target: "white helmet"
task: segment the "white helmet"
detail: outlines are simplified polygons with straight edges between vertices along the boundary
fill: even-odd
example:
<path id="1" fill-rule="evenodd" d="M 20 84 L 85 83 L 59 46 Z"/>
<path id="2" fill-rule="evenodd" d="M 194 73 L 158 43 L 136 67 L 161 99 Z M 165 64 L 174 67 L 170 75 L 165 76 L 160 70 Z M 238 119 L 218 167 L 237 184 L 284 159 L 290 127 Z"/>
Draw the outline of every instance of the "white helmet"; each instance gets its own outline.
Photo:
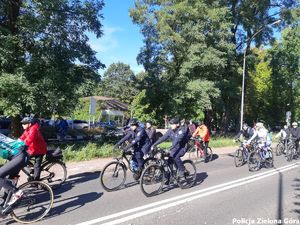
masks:
<path id="1" fill-rule="evenodd" d="M 298 123 L 297 122 L 293 122 L 292 125 L 293 126 L 298 126 Z"/>
<path id="2" fill-rule="evenodd" d="M 256 128 L 264 128 L 264 124 L 260 122 L 258 123 L 256 123 Z"/>

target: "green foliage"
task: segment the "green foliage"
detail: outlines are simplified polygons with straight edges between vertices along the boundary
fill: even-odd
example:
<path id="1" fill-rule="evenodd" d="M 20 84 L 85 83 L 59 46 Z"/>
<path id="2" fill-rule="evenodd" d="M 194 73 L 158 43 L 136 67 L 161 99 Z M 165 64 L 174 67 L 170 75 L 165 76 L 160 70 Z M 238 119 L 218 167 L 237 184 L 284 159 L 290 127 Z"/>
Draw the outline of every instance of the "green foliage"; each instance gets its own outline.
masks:
<path id="1" fill-rule="evenodd" d="M 137 118 L 141 121 L 145 121 L 155 118 L 155 113 L 153 110 L 151 113 L 150 109 L 151 110 L 149 106 L 151 105 L 148 102 L 147 104 L 146 90 L 142 90 L 138 95 L 136 95 L 131 104 L 130 109 L 132 110 L 134 119 L 135 118 Z M 153 122 L 155 122 L 154 120 Z"/>
<path id="2" fill-rule="evenodd" d="M 122 102 L 129 103 L 131 102 L 133 98 L 138 92 L 135 86 L 135 82 L 136 80 L 135 76 L 133 72 L 130 68 L 130 66 L 120 62 L 116 63 L 111 64 L 105 72 L 102 81 L 100 85 L 100 89 L 98 94 L 105 96 L 116 98 L 122 101 Z"/>
<path id="3" fill-rule="evenodd" d="M 89 143 L 80 144 L 76 144 L 68 146 L 67 147 L 63 149 L 63 154 L 65 162 L 66 161 L 83 161 L 90 160 L 96 158 L 102 158 L 109 157 L 113 156 L 113 146 L 108 144 L 101 144 L 93 143 L 87 142 Z"/>
<path id="4" fill-rule="evenodd" d="M 205 116 L 205 121 L 209 122 L 213 121 L 215 127 L 217 126 L 226 131 L 229 126 L 235 125 L 239 122 L 242 66 L 242 54 L 247 41 L 255 34 L 253 41 L 257 46 L 273 41 L 273 28 L 265 25 L 271 23 L 278 19 L 278 15 L 284 17 L 286 23 L 292 24 L 296 16 L 296 1 L 254 1 L 250 0 L 226 1 L 206 1 L 202 0 L 194 1 L 154 1 L 140 0 L 135 2 L 135 7 L 130 10 L 130 15 L 134 23 L 141 27 L 141 31 L 144 36 L 144 45 L 138 57 L 138 62 L 144 66 L 146 72 L 140 75 L 139 86 L 141 90 L 145 90 L 144 96 L 138 96 L 134 104 L 138 109 L 141 118 L 142 111 L 148 115 L 155 109 L 154 118 L 161 123 L 164 115 L 178 115 L 182 117 L 197 118 Z M 259 101 L 274 90 L 273 79 L 274 70 L 269 61 L 260 60 L 260 64 L 254 59 L 250 61 L 247 56 L 247 69 L 251 70 L 256 85 L 265 80 L 269 81 L 264 85 L 258 85 L 256 91 Z M 253 91 L 250 84 L 245 86 L 248 94 L 245 98 L 247 119 L 268 117 L 274 108 L 270 107 L 276 101 L 270 96 L 263 103 L 266 107 L 258 112 L 254 107 L 258 107 L 250 102 Z M 199 84 L 211 81 L 213 85 L 208 85 L 202 93 L 198 87 L 197 91 L 191 91 Z M 279 13 L 272 14 L 273 7 L 279 8 Z M 271 122 L 279 121 L 278 117 Z M 255 112 L 255 116 L 249 114 Z M 247 75 L 246 81 L 250 80 Z"/>
<path id="5" fill-rule="evenodd" d="M 32 1 L 26 0 L 18 2 L 19 1 L 4 0 L 0 5 L 1 18 L 0 23 L 0 77 L 4 77 L 7 74 L 11 74 L 11 85 L 2 87 L 1 101 L 6 103 L 1 105 L 0 108 L 7 115 L 13 116 L 17 114 L 32 113 L 38 114 L 41 116 L 48 116 L 54 113 L 62 115 L 70 112 L 76 105 L 79 97 L 88 93 L 85 88 L 100 79 L 96 70 L 105 66 L 97 60 L 94 52 L 91 48 L 88 43 L 87 31 L 94 33 L 99 37 L 102 35 L 101 24 L 102 15 L 100 13 L 104 5 L 103 1 L 86 0 L 80 1 L 58 0 L 40 1 L 42 0 Z M 10 96 L 14 94 L 6 95 L 2 93 L 9 92 L 13 85 L 19 92 L 19 99 Z M 13 105 L 12 109 L 6 109 L 6 105 Z M 24 85 L 19 85 L 21 81 Z M 4 90 L 7 86 L 8 90 Z"/>
<path id="6" fill-rule="evenodd" d="M 32 94 L 32 88 L 30 84 L 22 74 L 14 74 L 2 73 L 0 76 L 0 112 L 6 115 L 10 115 L 15 116 L 21 113 L 25 109 L 30 107 L 30 105 L 35 105 L 34 101 L 34 97 Z"/>

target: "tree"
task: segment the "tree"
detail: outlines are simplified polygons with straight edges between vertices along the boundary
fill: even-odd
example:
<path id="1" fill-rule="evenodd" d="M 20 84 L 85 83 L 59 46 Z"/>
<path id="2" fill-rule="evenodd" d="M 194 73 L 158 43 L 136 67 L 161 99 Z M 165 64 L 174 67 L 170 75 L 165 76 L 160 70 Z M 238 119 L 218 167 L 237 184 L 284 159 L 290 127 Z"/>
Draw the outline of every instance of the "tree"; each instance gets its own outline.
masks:
<path id="1" fill-rule="evenodd" d="M 228 58 L 234 48 L 230 43 L 231 38 L 230 27 L 230 17 L 227 9 L 216 2 L 212 3 L 208 3 L 204 1 L 175 1 L 171 3 L 166 1 L 158 1 L 154 2 L 144 1 L 136 1 L 135 9 L 130 10 L 133 21 L 141 26 L 141 30 L 145 37 L 145 46 L 140 54 L 138 58 L 145 68 L 147 72 L 146 88 L 148 93 L 152 91 L 158 93 L 158 98 L 149 98 L 148 103 L 152 106 L 161 106 L 165 109 L 158 108 L 162 112 L 157 114 L 157 119 L 162 120 L 166 112 L 168 116 L 179 114 L 185 117 L 190 117 L 192 112 L 189 106 L 190 102 L 185 100 L 190 91 L 185 84 L 194 80 L 200 80 L 205 83 L 205 80 L 218 80 L 226 67 L 228 62 Z M 152 101 L 160 101 L 161 103 L 155 105 Z"/>
<path id="2" fill-rule="evenodd" d="M 10 105 L 15 105 L 14 98 L 16 91 L 10 93 L 8 89 L 3 91 L 0 95 L 0 110 L 5 112 L 6 115 L 12 116 L 18 114 L 33 113 L 43 116 L 47 116 L 53 113 L 61 114 L 65 114 L 71 111 L 75 106 L 81 93 L 77 92 L 81 85 L 89 82 L 98 80 L 97 70 L 105 66 L 96 58 L 95 53 L 91 48 L 88 43 L 87 31 L 95 33 L 98 38 L 102 36 L 101 23 L 102 16 L 100 13 L 104 5 L 103 1 L 95 0 L 85 0 L 81 1 L 69 0 L 54 0 L 44 1 L 38 0 L 34 1 L 24 0 L 3 0 L 0 5 L 0 79 L 2 80 L 9 76 L 13 86 L 18 86 L 21 80 L 27 90 L 19 93 L 18 106 L 11 114 Z M 5 92 L 9 95 L 1 94 Z"/>
<path id="3" fill-rule="evenodd" d="M 250 37 L 263 27 L 265 28 L 252 41 L 258 46 L 273 40 L 273 27 L 267 27 L 266 25 L 275 21 L 279 18 L 284 18 L 286 24 L 291 21 L 292 9 L 296 7 L 296 1 L 292 0 L 288 1 L 275 0 L 257 1 L 247 0 L 209 1 L 202 0 L 192 1 L 181 0 L 167 1 L 163 0 L 155 1 L 140 0 L 135 2 L 135 7 L 130 12 L 133 22 L 139 25 L 144 36 L 144 46 L 138 56 L 138 62 L 144 65 L 147 73 L 144 84 L 146 93 L 154 89 L 167 95 L 159 95 L 162 103 L 157 104 L 165 108 L 159 110 L 174 114 L 179 112 L 181 116 L 187 116 L 189 112 L 184 109 L 189 109 L 184 100 L 188 94 L 188 90 L 185 85 L 189 82 L 196 80 L 202 82 L 206 80 L 214 82 L 216 88 L 220 89 L 220 96 L 216 98 L 211 98 L 212 108 L 210 112 L 205 113 L 206 117 L 214 116 L 215 125 L 220 126 L 226 131 L 231 123 L 237 125 L 240 112 L 240 98 L 242 78 L 242 55 L 245 45 L 248 49 L 247 53 L 251 53 L 248 41 Z M 155 105 L 151 101 L 156 101 L 150 97 L 145 104 L 150 104 L 149 109 Z M 255 60 L 248 64 L 249 70 L 253 67 Z M 162 114 L 156 113 L 157 117 L 163 118 Z M 249 106 L 246 95 L 245 101 L 248 108 Z M 167 82 L 167 90 L 162 90 Z M 172 101 L 172 105 L 167 104 Z"/>
<path id="4" fill-rule="evenodd" d="M 130 66 L 120 62 L 116 63 L 111 64 L 105 72 L 103 76 L 102 82 L 100 84 L 100 89 L 99 93 L 105 96 L 116 98 L 126 103 L 130 103 L 135 95 L 138 93 L 136 87 L 136 83 L 135 85 L 136 80 L 135 76 L 133 72 L 130 68 Z"/>

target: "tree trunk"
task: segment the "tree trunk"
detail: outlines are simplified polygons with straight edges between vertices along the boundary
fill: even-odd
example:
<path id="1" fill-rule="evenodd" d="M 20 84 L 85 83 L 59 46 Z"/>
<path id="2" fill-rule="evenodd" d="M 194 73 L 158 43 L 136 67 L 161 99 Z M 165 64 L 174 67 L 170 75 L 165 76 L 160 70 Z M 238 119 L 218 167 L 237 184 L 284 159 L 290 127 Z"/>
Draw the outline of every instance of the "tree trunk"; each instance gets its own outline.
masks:
<path id="1" fill-rule="evenodd" d="M 21 122 L 21 118 L 19 115 L 12 118 L 11 130 L 12 128 L 12 134 L 11 132 L 12 137 L 17 138 L 19 138 L 22 134 L 23 131 L 21 125 L 20 120 Z"/>

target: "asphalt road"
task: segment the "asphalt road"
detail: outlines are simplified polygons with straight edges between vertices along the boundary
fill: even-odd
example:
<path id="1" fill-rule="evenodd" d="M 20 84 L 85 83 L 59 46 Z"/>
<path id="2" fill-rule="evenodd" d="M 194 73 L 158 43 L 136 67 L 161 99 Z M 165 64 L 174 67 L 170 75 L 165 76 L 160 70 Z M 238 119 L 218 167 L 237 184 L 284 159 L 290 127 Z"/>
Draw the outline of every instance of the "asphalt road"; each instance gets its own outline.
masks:
<path id="1" fill-rule="evenodd" d="M 274 169 L 262 169 L 257 172 L 249 172 L 246 164 L 240 168 L 234 168 L 233 157 L 229 156 L 222 156 L 207 164 L 201 163 L 197 164 L 197 184 L 190 189 L 182 190 L 176 187 L 167 189 L 160 195 L 148 198 L 143 195 L 138 184 L 133 181 L 129 175 L 127 185 L 124 189 L 114 192 L 105 192 L 100 185 L 99 178 L 100 171 L 78 174 L 70 176 L 66 184 L 55 192 L 55 204 L 49 215 L 44 220 L 37 223 L 43 225 L 80 224 L 84 225 L 93 224 L 99 224 L 150 225 L 155 224 L 180 225 L 184 224 L 188 225 L 201 224 L 215 225 L 250 224 L 300 224 L 300 174 L 300 161 L 294 161 L 287 163 L 283 157 L 275 157 Z M 0 224 L 16 224 L 11 219 L 6 219 Z"/>

